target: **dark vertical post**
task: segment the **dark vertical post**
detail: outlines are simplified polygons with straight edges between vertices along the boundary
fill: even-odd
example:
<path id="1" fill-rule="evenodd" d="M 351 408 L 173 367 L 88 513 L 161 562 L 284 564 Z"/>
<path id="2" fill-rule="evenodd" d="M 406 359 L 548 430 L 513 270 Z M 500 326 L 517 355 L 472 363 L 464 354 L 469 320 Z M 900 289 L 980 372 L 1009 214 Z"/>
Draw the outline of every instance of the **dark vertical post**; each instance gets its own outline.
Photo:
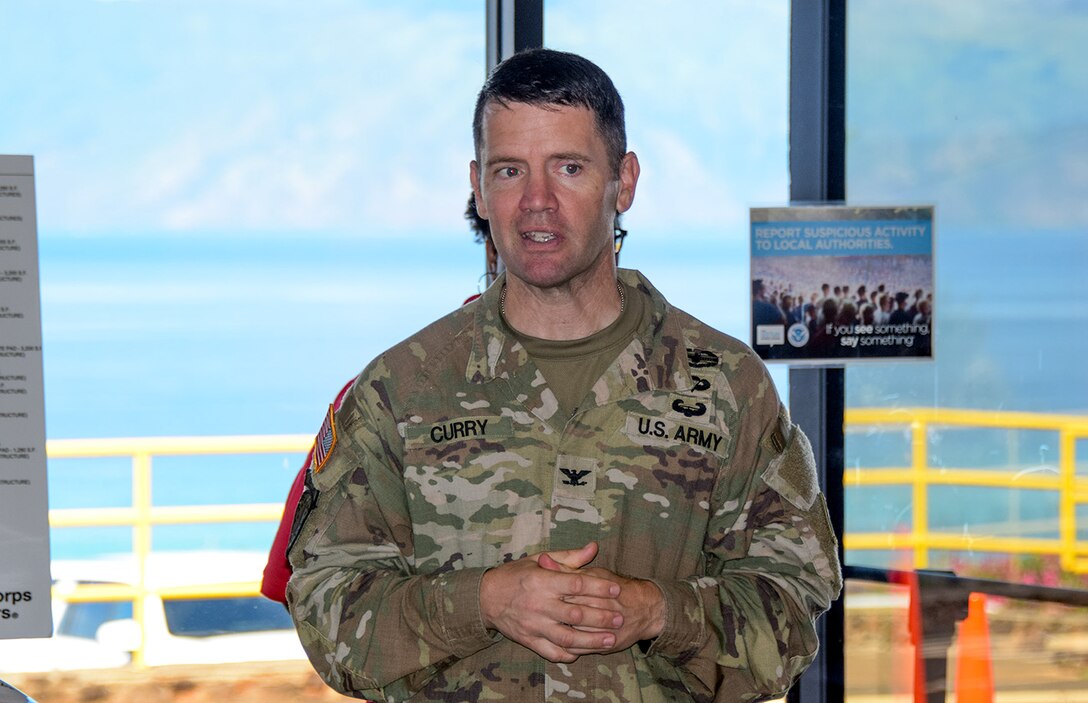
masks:
<path id="1" fill-rule="evenodd" d="M 789 128 L 790 198 L 792 202 L 825 203 L 845 200 L 845 108 L 846 0 L 792 0 L 790 50 L 790 124 Z M 840 562 L 843 558 L 841 543 L 844 525 L 844 503 L 843 498 L 845 381 L 843 368 L 793 368 L 789 372 L 791 415 L 810 438 L 816 458 L 820 484 L 826 496 L 833 527 L 840 538 Z M 844 611 L 842 597 L 818 623 L 821 648 L 816 660 L 789 694 L 789 703 L 841 703 L 845 696 Z"/>
<path id="2" fill-rule="evenodd" d="M 543 46 L 543 0 L 487 0 L 487 71 L 489 72 L 502 60 L 523 49 Z"/>
<path id="3" fill-rule="evenodd" d="M 791 10 L 789 159 L 790 167 L 790 199 L 795 202 L 832 202 L 845 200 L 845 136 L 846 0 L 792 0 Z"/>
<path id="4" fill-rule="evenodd" d="M 490 73 L 501 61 L 521 50 L 543 46 L 543 0 L 486 0 L 486 73 Z M 497 269 L 500 273 L 505 267 L 500 257 L 497 262 Z"/>
<path id="5" fill-rule="evenodd" d="M 820 484 L 825 493 L 833 527 L 841 539 L 843 532 L 843 444 L 844 374 L 842 368 L 810 369 L 792 367 L 789 374 L 791 415 L 811 440 L 816 458 Z M 789 703 L 842 703 L 845 692 L 844 610 L 841 597 L 817 624 L 821 647 L 816 660 L 790 693 Z M 843 557 L 840 540 L 840 561 Z"/>

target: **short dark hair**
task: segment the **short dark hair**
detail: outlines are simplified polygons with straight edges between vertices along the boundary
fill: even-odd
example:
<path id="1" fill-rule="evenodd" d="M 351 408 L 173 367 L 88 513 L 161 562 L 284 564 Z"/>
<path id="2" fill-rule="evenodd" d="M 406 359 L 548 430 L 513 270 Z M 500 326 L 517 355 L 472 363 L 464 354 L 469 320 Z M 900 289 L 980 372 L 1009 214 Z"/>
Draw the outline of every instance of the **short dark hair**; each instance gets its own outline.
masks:
<path id="1" fill-rule="evenodd" d="M 464 215 L 469 224 L 474 236 L 474 240 L 477 244 L 486 242 L 490 238 L 490 226 L 488 221 L 480 216 L 478 211 L 474 192 L 470 193 Z"/>
<path id="2" fill-rule="evenodd" d="M 482 143 L 483 113 L 486 106 L 493 102 L 505 106 L 511 103 L 523 103 L 538 106 L 572 106 L 585 107 L 594 113 L 597 130 L 605 142 L 612 171 L 618 176 L 621 161 L 627 150 L 623 101 L 611 80 L 600 67 L 583 57 L 567 52 L 539 48 L 526 50 L 513 55 L 495 67 L 478 94 L 473 121 L 474 148 L 478 160 Z"/>

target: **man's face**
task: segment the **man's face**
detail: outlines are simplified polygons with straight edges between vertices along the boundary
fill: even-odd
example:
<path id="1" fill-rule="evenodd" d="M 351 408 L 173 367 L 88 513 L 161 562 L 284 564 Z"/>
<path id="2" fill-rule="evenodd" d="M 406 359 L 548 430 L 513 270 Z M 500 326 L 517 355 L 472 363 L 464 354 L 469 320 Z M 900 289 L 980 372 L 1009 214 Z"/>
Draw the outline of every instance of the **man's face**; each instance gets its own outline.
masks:
<path id="1" fill-rule="evenodd" d="M 522 103 L 511 103 L 507 106 L 492 103 L 484 108 L 479 160 L 471 163 L 470 172 L 480 214 L 489 220 L 492 236 L 509 275 L 537 288 L 557 288 L 587 282 L 596 276 L 611 276 L 614 268 L 613 231 L 614 215 L 630 208 L 638 176 L 638 164 L 633 152 L 623 156 L 618 177 L 612 172 L 605 143 L 596 129 L 593 113 L 586 108 L 561 106 L 539 107 Z"/>

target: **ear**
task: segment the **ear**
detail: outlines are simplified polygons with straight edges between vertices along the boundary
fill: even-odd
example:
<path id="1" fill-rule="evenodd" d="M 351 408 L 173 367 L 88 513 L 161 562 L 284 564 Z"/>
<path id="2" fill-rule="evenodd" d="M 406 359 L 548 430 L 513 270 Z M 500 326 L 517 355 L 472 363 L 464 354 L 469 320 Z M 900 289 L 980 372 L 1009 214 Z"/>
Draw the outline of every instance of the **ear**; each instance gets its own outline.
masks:
<path id="1" fill-rule="evenodd" d="M 621 161 L 619 172 L 620 187 L 617 196 L 616 210 L 620 213 L 626 212 L 632 205 L 640 172 L 640 168 L 636 154 L 632 152 L 627 152 Z"/>
<path id="2" fill-rule="evenodd" d="M 488 277 L 488 284 L 490 284 L 500 271 L 500 259 L 492 238 L 488 237 L 485 241 L 485 252 L 486 270 Z"/>
<path id="3" fill-rule="evenodd" d="M 470 180 L 476 203 L 476 208 L 479 215 L 485 219 L 489 219 L 484 199 L 483 199 L 481 190 L 480 171 L 477 161 L 474 160 L 470 162 Z"/>

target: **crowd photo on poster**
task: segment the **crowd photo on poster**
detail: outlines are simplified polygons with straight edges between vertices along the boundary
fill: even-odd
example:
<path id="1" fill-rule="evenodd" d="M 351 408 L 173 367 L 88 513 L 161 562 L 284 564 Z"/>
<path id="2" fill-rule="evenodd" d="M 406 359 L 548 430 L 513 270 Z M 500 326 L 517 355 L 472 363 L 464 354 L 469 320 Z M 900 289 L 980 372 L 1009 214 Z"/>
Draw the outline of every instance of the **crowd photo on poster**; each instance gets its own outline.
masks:
<path id="1" fill-rule="evenodd" d="M 934 302 L 932 258 L 926 255 L 891 255 L 887 256 L 852 256 L 756 257 L 752 263 L 752 337 L 754 349 L 765 359 L 834 359 L 839 358 L 932 357 L 932 326 Z"/>

